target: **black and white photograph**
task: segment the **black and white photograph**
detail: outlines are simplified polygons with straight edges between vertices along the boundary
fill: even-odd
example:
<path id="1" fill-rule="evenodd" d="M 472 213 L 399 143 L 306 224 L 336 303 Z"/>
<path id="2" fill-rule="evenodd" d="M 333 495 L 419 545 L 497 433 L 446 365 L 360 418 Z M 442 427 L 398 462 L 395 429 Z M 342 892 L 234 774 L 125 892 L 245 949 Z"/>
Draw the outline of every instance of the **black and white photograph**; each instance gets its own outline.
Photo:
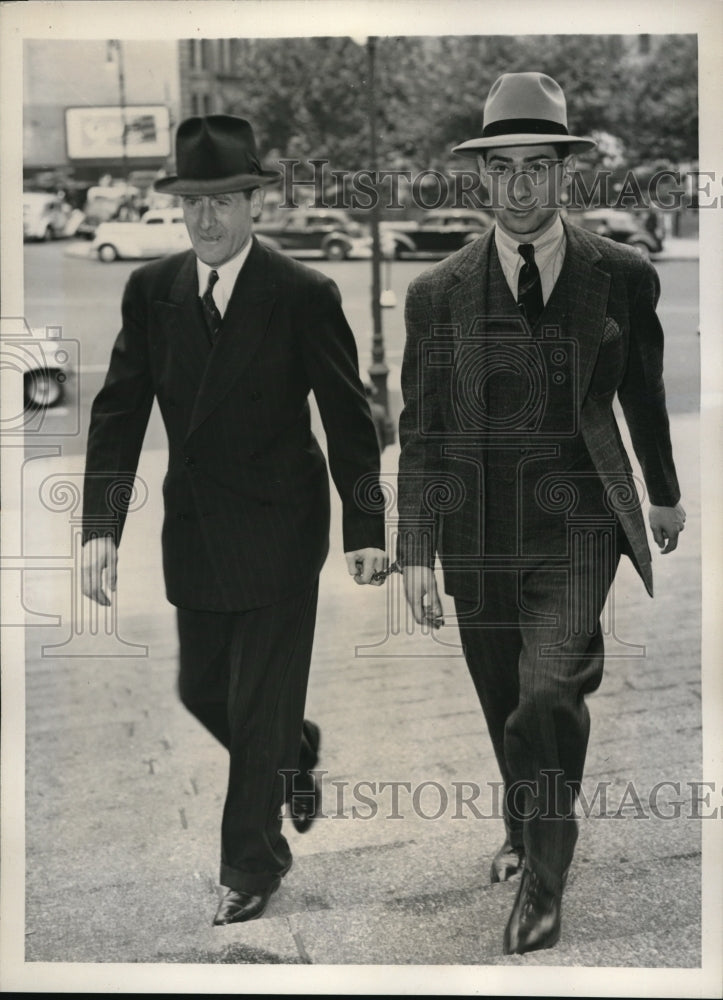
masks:
<path id="1" fill-rule="evenodd" d="M 721 672 L 723 197 L 721 5 L 715 0 L 620 4 L 281 0 L 32 2 L 0 5 L 2 391 L 0 983 L 4 992 L 235 993 L 721 997 L 723 977 L 723 683 Z"/>

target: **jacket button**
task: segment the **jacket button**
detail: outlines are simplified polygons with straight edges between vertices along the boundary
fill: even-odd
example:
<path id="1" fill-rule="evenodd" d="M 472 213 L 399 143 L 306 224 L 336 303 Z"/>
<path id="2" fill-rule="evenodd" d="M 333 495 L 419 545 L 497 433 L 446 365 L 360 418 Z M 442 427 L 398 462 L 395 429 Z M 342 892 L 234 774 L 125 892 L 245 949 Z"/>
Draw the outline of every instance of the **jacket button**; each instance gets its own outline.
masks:
<path id="1" fill-rule="evenodd" d="M 195 464 L 195 460 L 190 456 L 186 456 L 184 460 L 185 464 L 188 466 L 192 466 Z"/>

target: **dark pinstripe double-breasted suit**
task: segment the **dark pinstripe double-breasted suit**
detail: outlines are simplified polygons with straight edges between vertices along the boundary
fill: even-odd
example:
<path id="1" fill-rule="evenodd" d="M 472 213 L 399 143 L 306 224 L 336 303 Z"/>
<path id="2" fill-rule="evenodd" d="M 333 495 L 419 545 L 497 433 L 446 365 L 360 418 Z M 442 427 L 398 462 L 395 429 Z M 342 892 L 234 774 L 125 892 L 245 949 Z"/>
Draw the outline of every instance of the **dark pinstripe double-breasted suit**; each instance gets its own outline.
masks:
<path id="1" fill-rule="evenodd" d="M 535 329 L 525 326 L 502 271 L 491 232 L 418 277 L 409 288 L 406 307 L 407 339 L 402 378 L 405 407 L 400 421 L 399 554 L 406 565 L 432 566 L 440 555 L 446 591 L 454 597 L 465 655 L 480 698 L 505 785 L 521 793 L 505 803 L 511 843 L 525 849 L 529 863 L 551 890 L 558 892 L 575 846 L 576 824 L 569 818 L 581 778 L 590 726 L 583 696 L 600 684 L 604 652 L 599 618 L 621 553 L 628 553 L 652 595 L 651 559 L 639 500 L 644 491 L 653 504 L 672 507 L 679 501 L 662 377 L 663 335 L 655 310 L 660 288 L 655 269 L 632 250 L 566 224 L 566 250 L 563 268 Z M 617 392 L 645 482 L 635 483 L 612 409 Z"/>
<path id="2" fill-rule="evenodd" d="M 84 535 L 110 533 L 119 541 L 125 517 L 122 486 L 133 480 L 152 403 L 157 399 L 168 436 L 168 468 L 163 487 L 164 517 L 162 548 L 167 598 L 178 607 L 181 642 L 181 695 L 189 706 L 231 750 L 231 775 L 224 819 L 222 881 L 234 888 L 254 892 L 287 868 L 291 861 L 278 816 L 282 798 L 277 771 L 297 766 L 319 573 L 328 551 L 329 489 L 326 461 L 310 427 L 309 393 L 313 390 L 326 432 L 331 473 L 343 503 L 344 551 L 385 546 L 382 506 L 373 507 L 373 490 L 356 490 L 362 480 L 379 472 L 378 444 L 358 371 L 355 343 L 341 307 L 339 294 L 332 280 L 254 241 L 226 309 L 219 339 L 211 346 L 199 301 L 195 254 L 191 251 L 145 265 L 132 273 L 123 296 L 122 327 L 114 346 L 107 378 L 93 405 L 88 444 L 84 504 Z M 272 652 L 279 662 L 273 668 L 265 662 L 282 637 L 290 649 Z M 228 657 L 238 662 L 229 682 Z"/>

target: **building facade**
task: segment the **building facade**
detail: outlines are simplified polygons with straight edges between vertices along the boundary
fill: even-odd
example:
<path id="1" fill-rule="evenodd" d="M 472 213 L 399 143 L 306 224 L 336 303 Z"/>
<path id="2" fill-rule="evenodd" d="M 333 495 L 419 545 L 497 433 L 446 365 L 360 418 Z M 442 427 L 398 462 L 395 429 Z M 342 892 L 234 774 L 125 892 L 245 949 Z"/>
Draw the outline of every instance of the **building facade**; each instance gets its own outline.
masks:
<path id="1" fill-rule="evenodd" d="M 172 138 L 180 113 L 179 41 L 149 41 L 119 40 L 26 40 L 24 49 L 23 72 L 23 164 L 26 178 L 43 171 L 63 172 L 78 179 L 94 180 L 107 173 L 118 178 L 140 169 L 156 170 L 167 167 L 172 149 Z"/>

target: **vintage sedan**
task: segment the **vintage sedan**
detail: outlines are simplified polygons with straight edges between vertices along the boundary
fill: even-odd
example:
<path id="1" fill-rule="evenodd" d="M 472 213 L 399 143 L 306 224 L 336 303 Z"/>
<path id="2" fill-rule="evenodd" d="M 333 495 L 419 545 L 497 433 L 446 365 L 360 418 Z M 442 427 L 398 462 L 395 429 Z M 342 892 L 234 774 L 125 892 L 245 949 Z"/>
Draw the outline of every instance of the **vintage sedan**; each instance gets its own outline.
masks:
<path id="1" fill-rule="evenodd" d="M 148 210 L 139 221 L 113 221 L 103 222 L 97 227 L 91 250 L 102 261 L 107 263 L 120 259 L 150 259 L 185 250 L 192 246 L 184 221 L 182 208 Z"/>
<path id="2" fill-rule="evenodd" d="M 646 258 L 661 252 L 664 238 L 661 226 L 652 231 L 644 226 L 632 212 L 608 208 L 601 208 L 587 211 L 577 215 L 570 214 L 569 221 L 581 227 L 618 242 L 625 243 L 635 249 Z"/>
<path id="3" fill-rule="evenodd" d="M 66 235 L 71 212 L 71 207 L 60 195 L 44 192 L 24 191 L 23 196 L 23 234 L 26 241 L 32 240 L 49 241 Z"/>
<path id="4" fill-rule="evenodd" d="M 400 259 L 407 257 L 437 257 L 446 255 L 472 242 L 491 227 L 493 221 L 491 217 L 482 211 L 459 209 L 440 209 L 427 211 L 420 221 L 414 222 L 384 224 L 384 231 L 387 239 L 393 239 L 394 256 Z"/>
<path id="5" fill-rule="evenodd" d="M 345 211 L 333 209 L 286 209 L 278 208 L 272 218 L 263 218 L 254 224 L 254 233 L 269 246 L 285 251 L 294 256 L 321 256 L 329 260 L 343 260 L 348 257 L 369 256 L 371 245 L 370 238 L 361 225 L 349 217 Z"/>

